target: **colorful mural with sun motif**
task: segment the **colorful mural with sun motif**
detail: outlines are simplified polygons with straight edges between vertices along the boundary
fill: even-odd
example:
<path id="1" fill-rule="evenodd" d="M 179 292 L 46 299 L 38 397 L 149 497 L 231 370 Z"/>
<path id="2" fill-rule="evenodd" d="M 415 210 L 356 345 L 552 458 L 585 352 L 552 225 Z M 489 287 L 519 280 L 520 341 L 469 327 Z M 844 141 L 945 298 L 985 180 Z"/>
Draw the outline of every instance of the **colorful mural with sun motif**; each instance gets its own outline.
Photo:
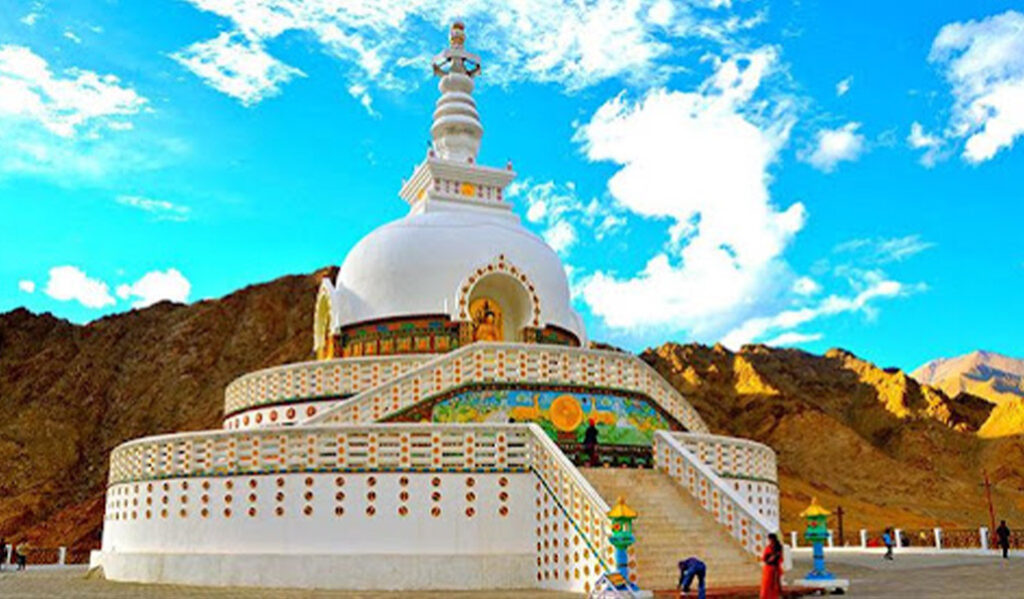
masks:
<path id="1" fill-rule="evenodd" d="M 655 431 L 674 428 L 668 419 L 643 399 L 600 393 L 582 393 L 553 390 L 501 389 L 466 391 L 458 395 L 437 402 L 431 410 L 430 419 L 434 422 L 452 423 L 519 422 L 534 422 L 541 426 L 556 442 L 581 443 L 590 420 L 594 421 L 598 431 L 598 440 L 601 445 L 651 446 Z"/>

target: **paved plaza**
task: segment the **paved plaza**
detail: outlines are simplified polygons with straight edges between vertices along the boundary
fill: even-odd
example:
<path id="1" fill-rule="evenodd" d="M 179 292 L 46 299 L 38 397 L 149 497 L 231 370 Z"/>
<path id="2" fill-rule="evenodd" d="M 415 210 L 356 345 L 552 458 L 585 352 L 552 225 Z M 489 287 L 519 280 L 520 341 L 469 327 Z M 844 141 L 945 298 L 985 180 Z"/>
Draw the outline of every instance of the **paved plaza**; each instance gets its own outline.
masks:
<path id="1" fill-rule="evenodd" d="M 839 577 L 849 579 L 851 584 L 850 596 L 867 598 L 900 597 L 913 599 L 951 596 L 967 598 L 990 599 L 1016 597 L 1024 597 L 1024 559 L 1003 560 L 997 557 L 985 556 L 939 554 L 897 555 L 894 561 L 889 562 L 874 554 L 848 553 L 826 553 L 830 570 Z M 796 575 L 810 570 L 810 558 L 796 557 L 794 568 Z"/>
<path id="2" fill-rule="evenodd" d="M 830 556 L 830 568 L 838 575 L 851 580 L 850 596 L 869 598 L 924 598 L 950 596 L 990 599 L 1024 596 L 1024 559 L 1001 560 L 991 557 L 956 555 L 902 555 L 893 562 L 885 562 L 875 555 L 845 553 Z M 29 599 L 58 597 L 90 599 L 109 598 L 186 599 L 194 598 L 225 599 L 390 599 L 411 595 L 410 593 L 317 591 L 190 587 L 171 585 L 144 585 L 87 579 L 85 567 L 32 567 L 26 572 L 4 571 L 0 576 L 0 597 Z M 519 599 L 523 597 L 565 598 L 581 596 L 567 593 L 548 593 L 532 589 L 520 592 L 412 592 L 419 599 Z M 810 561 L 799 556 L 794 563 L 797 575 L 809 568 Z"/>

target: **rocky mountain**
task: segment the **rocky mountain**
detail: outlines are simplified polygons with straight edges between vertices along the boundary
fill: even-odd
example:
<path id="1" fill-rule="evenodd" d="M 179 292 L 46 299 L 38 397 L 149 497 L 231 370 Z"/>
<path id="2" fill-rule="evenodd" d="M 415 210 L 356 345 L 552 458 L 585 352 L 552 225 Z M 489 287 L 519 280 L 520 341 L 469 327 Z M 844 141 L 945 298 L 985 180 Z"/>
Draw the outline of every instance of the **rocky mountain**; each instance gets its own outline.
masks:
<path id="1" fill-rule="evenodd" d="M 167 303 L 104 318 L 83 326 L 20 309 L 0 315 L 0 405 L 6 418 L 0 421 L 0 535 L 16 540 L 26 535 L 35 546 L 97 546 L 101 527 L 108 452 L 120 442 L 143 435 L 219 427 L 224 386 L 240 374 L 263 367 L 309 358 L 311 324 L 316 287 L 327 269 L 245 288 L 225 297 L 184 306 Z M 997 508 L 1012 521 L 1024 521 L 1024 436 L 982 440 L 976 433 L 994 410 L 989 402 L 963 394 L 955 399 L 898 371 L 884 370 L 839 349 L 820 357 L 796 350 L 749 346 L 733 354 L 722 347 L 669 344 L 645 352 L 644 357 L 694 402 L 714 430 L 767 442 L 779 452 L 784 529 L 800 527 L 796 516 L 814 494 L 828 505 L 844 505 L 848 529 L 897 523 L 908 528 L 934 525 L 977 526 L 988 519 L 979 485 L 984 467 L 995 481 Z"/>
<path id="2" fill-rule="evenodd" d="M 981 398 L 995 405 L 988 419 L 979 429 L 979 435 L 986 437 L 997 437 L 1024 433 L 1024 359 L 1018 359 L 988 351 L 976 351 L 959 357 L 935 359 L 913 371 L 912 376 L 920 382 L 936 387 L 951 397 L 966 394 Z"/>
<path id="3" fill-rule="evenodd" d="M 0 408 L 5 416 L 0 422 L 0 534 L 9 539 L 27 535 L 35 546 L 98 546 L 109 451 L 125 440 L 144 435 L 219 427 L 225 385 L 237 376 L 257 368 L 309 358 L 313 303 L 320 278 L 327 270 L 308 275 L 283 277 L 270 283 L 249 287 L 223 298 L 185 306 L 165 303 L 100 319 L 83 326 L 21 309 L 0 315 Z"/>
<path id="4" fill-rule="evenodd" d="M 783 530 L 802 529 L 797 515 L 815 495 L 827 506 L 843 505 L 847 530 L 863 527 L 876 529 L 890 522 L 907 528 L 935 526 L 974 527 L 988 522 L 987 510 L 980 484 L 986 469 L 995 484 L 994 498 L 998 512 L 1013 522 L 1024 518 L 1024 435 L 988 440 L 975 434 L 992 412 L 992 404 L 966 394 L 953 400 L 939 390 L 921 384 L 899 370 L 882 369 L 843 350 L 834 349 L 821 356 L 797 350 L 750 345 L 735 353 L 720 347 L 668 344 L 645 352 L 642 356 L 687 396 L 715 432 L 749 438 L 771 445 L 778 453 Z"/>

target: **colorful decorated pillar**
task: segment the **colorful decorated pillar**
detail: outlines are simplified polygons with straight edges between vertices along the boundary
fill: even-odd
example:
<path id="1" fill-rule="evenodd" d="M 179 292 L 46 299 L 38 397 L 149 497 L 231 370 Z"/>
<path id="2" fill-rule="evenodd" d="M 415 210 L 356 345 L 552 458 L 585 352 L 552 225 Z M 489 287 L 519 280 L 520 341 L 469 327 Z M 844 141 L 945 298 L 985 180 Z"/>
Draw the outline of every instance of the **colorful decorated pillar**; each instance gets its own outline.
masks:
<path id="1" fill-rule="evenodd" d="M 609 539 L 610 543 L 615 547 L 615 562 L 616 570 L 622 577 L 631 590 L 637 590 L 637 586 L 630 581 L 628 548 L 635 543 L 635 536 L 633 532 L 633 520 L 637 517 L 637 513 L 624 503 L 624 499 L 620 495 L 616 504 L 608 513 L 611 523 L 612 532 Z"/>
<path id="2" fill-rule="evenodd" d="M 812 498 L 811 504 L 801 514 L 807 521 L 808 525 L 804 535 L 806 540 L 812 544 L 813 550 L 813 568 L 804 579 L 811 581 L 826 581 L 835 579 L 834 575 L 826 569 L 823 546 L 829 535 L 827 527 L 827 518 L 831 513 L 818 503 L 816 498 Z"/>

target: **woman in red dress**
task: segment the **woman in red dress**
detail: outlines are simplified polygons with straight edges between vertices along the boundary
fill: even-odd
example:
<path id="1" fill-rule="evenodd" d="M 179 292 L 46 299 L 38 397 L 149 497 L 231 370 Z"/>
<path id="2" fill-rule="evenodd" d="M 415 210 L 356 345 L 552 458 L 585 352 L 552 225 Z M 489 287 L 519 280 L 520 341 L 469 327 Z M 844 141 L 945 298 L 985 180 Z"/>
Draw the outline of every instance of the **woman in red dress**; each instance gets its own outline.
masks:
<path id="1" fill-rule="evenodd" d="M 765 548 L 762 556 L 763 566 L 760 593 L 760 599 L 780 599 L 782 591 L 782 575 L 783 547 L 776 534 L 772 533 L 769 536 L 769 543 Z"/>

